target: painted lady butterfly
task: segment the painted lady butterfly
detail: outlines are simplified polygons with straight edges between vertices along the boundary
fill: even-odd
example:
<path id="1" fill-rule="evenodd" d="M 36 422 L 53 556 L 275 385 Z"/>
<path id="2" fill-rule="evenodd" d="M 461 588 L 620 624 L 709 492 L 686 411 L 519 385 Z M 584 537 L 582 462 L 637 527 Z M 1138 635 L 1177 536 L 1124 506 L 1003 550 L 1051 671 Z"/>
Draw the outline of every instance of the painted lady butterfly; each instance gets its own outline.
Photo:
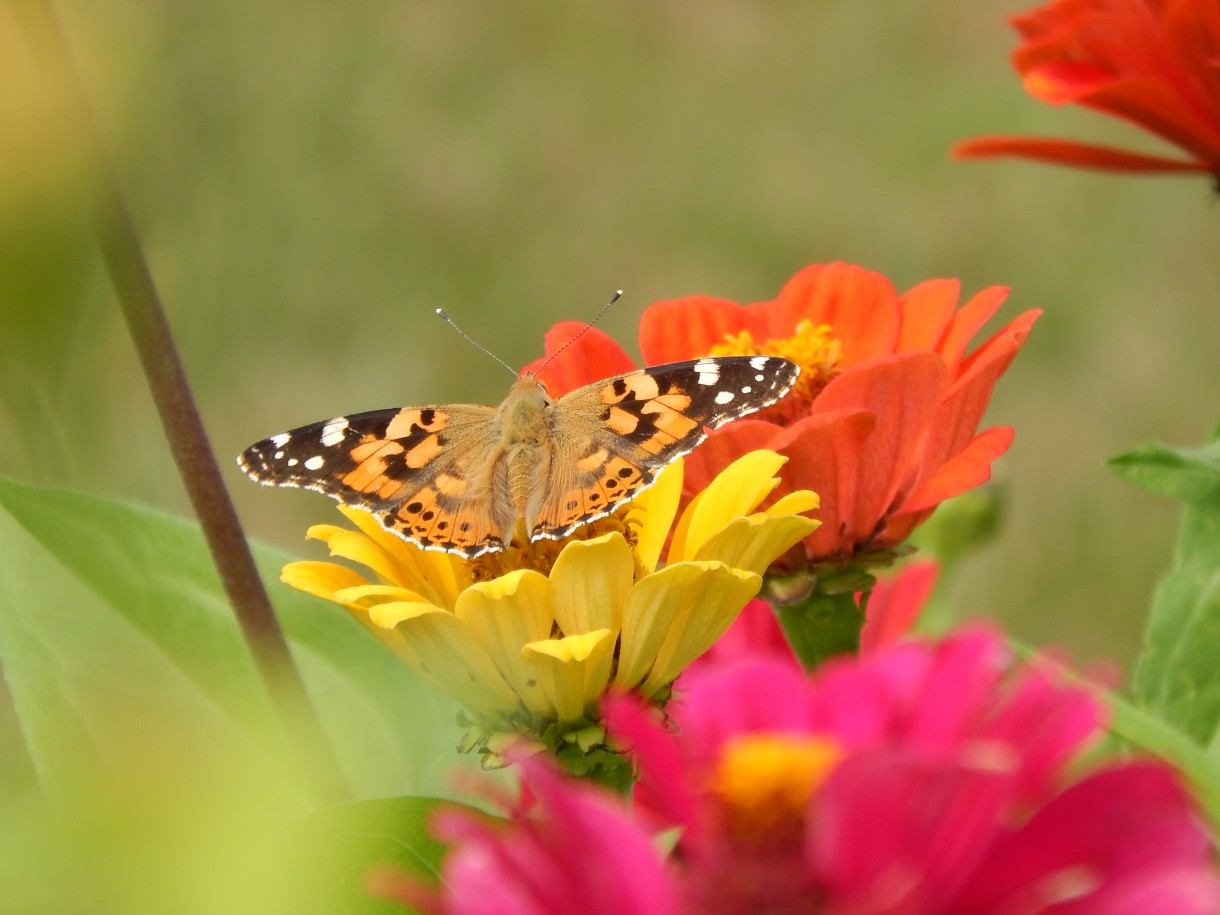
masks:
<path id="1" fill-rule="evenodd" d="M 462 405 L 416 407 L 367 412 L 302 427 L 253 444 L 237 460 L 242 469 L 259 484 L 315 489 L 347 505 L 371 511 L 385 529 L 423 548 L 447 551 L 471 558 L 506 547 L 522 520 L 529 539 L 565 537 L 583 524 L 606 516 L 653 483 L 660 469 L 695 448 L 713 428 L 774 403 L 789 391 L 801 369 L 780 357 L 741 356 L 708 358 L 651 367 L 587 385 L 554 400 L 531 374 L 521 376 L 500 406 Z"/>

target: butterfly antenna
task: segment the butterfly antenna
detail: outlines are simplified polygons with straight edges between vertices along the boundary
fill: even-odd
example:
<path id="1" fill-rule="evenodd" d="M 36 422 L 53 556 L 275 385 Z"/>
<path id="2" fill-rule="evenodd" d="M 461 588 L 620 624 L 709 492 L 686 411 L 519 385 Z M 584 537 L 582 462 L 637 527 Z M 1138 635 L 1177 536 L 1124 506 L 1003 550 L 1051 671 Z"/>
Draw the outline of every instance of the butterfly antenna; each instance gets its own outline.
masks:
<path id="1" fill-rule="evenodd" d="M 585 327 L 557 349 L 535 370 L 535 374 L 539 374 L 552 361 L 561 353 L 574 343 L 597 323 L 606 312 L 623 294 L 623 290 L 615 290 L 615 292 Z"/>
<path id="2" fill-rule="evenodd" d="M 518 372 L 505 361 L 485 347 L 480 344 L 463 331 L 448 315 L 442 308 L 436 308 L 435 313 L 447 323 L 465 340 L 477 349 L 485 354 L 504 367 L 515 377 L 518 377 Z"/>

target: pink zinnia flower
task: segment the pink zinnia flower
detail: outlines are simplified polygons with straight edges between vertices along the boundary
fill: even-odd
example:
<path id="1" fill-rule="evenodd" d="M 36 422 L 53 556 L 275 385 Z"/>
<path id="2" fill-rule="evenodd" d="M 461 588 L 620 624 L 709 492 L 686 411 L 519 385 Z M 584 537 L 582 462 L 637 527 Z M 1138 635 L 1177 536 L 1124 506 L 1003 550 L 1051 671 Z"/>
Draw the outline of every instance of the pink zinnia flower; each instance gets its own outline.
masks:
<path id="1" fill-rule="evenodd" d="M 1009 675 L 1010 658 L 995 634 L 976 630 L 934 646 L 908 642 L 859 661 L 832 661 L 813 679 L 774 659 L 687 673 L 686 694 L 673 712 L 677 734 L 663 729 L 635 704 L 622 698 L 609 710 L 611 731 L 631 747 L 642 777 L 636 789 L 637 810 L 658 826 L 682 826 L 677 855 L 683 862 L 688 911 L 751 912 L 760 910 L 854 913 L 1112 913 L 1117 899 L 1142 899 L 1143 911 L 1213 913 L 1220 904 L 1220 883 L 1208 867 L 1208 839 L 1193 818 L 1191 802 L 1167 768 L 1150 762 L 1112 766 L 1065 788 L 1065 767 L 1102 727 L 1102 709 L 1085 692 L 1059 685 L 1036 664 Z"/>
<path id="2" fill-rule="evenodd" d="M 442 838 L 454 844 L 441 888 L 428 899 L 406 897 L 430 911 L 459 915 L 491 908 L 508 913 L 613 912 L 685 913 L 808 912 L 824 915 L 1147 915 L 1206 915 L 1220 909 L 1220 885 L 1190 799 L 1167 768 L 1151 761 L 1114 764 L 1072 781 L 1067 767 L 1102 726 L 1102 710 L 1086 692 L 1059 684 L 1037 663 L 1015 672 L 998 636 L 975 630 L 933 646 L 907 642 L 862 659 L 831 662 L 812 679 L 790 663 L 772 658 L 750 659 L 688 676 L 686 696 L 672 711 L 678 731 L 660 726 L 650 711 L 625 695 L 611 704 L 606 720 L 640 766 L 635 811 L 654 828 L 682 827 L 667 859 L 649 843 L 649 833 L 614 796 L 588 785 L 561 779 L 536 759 L 525 766 L 538 800 L 533 810 L 497 824 L 473 813 L 450 813 L 441 823 Z"/>

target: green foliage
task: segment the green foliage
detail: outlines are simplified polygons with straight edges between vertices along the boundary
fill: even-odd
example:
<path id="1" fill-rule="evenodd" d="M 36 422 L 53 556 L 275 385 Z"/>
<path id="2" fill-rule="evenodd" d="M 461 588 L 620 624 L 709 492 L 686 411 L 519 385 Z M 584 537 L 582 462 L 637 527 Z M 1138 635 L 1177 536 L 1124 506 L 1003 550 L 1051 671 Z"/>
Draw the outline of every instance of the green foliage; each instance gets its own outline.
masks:
<path id="1" fill-rule="evenodd" d="M 429 798 L 399 797 L 343 804 L 320 811 L 304 819 L 294 844 L 305 860 L 327 859 L 336 862 L 333 873 L 335 878 L 325 905 L 318 905 L 316 910 L 369 915 L 404 912 L 402 906 L 369 896 L 367 890 L 370 874 L 389 873 L 434 884 L 438 878 L 445 847 L 431 837 L 428 831 L 429 818 L 440 802 Z M 447 801 L 446 806 L 460 806 Z"/>
<path id="2" fill-rule="evenodd" d="M 0 548 L 7 559 L 0 567 L 0 653 L 36 767 L 47 782 L 74 765 L 91 765 L 109 710 L 140 710 L 155 704 L 167 717 L 203 720 L 236 736 L 257 739 L 275 731 L 272 713 L 196 526 L 183 520 L 95 496 L 0 481 Z M 456 742 L 452 711 L 355 622 L 334 606 L 275 584 L 274 600 L 311 694 L 357 796 L 436 790 L 434 766 Z M 289 557 L 260 548 L 260 566 L 268 580 Z"/>
<path id="3" fill-rule="evenodd" d="M 335 912 L 317 902 L 328 893 L 352 886 L 350 867 L 370 845 L 288 848 L 293 823 L 308 809 L 310 766 L 286 745 L 196 527 L 187 521 L 100 497 L 0 481 L 0 657 L 35 773 L 48 794 L 5 785 L 6 816 L 0 824 L 0 910 L 55 910 L 126 911 Z M 338 607 L 274 584 L 274 601 L 306 685 L 356 797 L 438 792 L 455 759 L 455 713 Z M 421 836 L 397 836 L 421 860 L 436 863 L 435 851 Z M 255 551 L 270 582 L 287 557 L 264 547 Z M 403 798 L 393 804 L 422 811 L 394 828 L 415 829 L 429 802 Z"/>
<path id="4" fill-rule="evenodd" d="M 1220 640 L 1220 438 L 1199 449 L 1172 448 L 1158 443 L 1147 444 L 1110 461 L 1111 468 L 1123 478 L 1153 492 L 1177 498 L 1187 503 L 1172 568 L 1164 577 L 1156 590 L 1146 631 L 1146 645 L 1135 672 L 1134 692 L 1138 702 L 1205 746 L 1216 747 L 1220 714 L 1220 665 L 1216 653 Z"/>

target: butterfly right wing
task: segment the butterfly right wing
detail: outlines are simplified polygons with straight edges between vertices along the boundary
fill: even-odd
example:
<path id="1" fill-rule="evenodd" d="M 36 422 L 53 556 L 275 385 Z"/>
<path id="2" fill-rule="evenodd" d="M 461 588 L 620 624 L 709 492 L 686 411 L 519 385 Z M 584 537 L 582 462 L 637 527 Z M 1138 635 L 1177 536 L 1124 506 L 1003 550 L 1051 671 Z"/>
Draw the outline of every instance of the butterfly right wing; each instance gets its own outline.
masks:
<path id="1" fill-rule="evenodd" d="M 423 548 L 443 550 L 469 557 L 502 548 L 511 535 L 495 517 L 490 477 L 501 435 L 495 408 L 478 405 L 453 405 L 373 411 L 316 423 L 276 435 L 250 446 L 238 459 L 239 466 L 254 480 L 265 485 L 310 489 L 374 514 L 383 528 Z"/>

